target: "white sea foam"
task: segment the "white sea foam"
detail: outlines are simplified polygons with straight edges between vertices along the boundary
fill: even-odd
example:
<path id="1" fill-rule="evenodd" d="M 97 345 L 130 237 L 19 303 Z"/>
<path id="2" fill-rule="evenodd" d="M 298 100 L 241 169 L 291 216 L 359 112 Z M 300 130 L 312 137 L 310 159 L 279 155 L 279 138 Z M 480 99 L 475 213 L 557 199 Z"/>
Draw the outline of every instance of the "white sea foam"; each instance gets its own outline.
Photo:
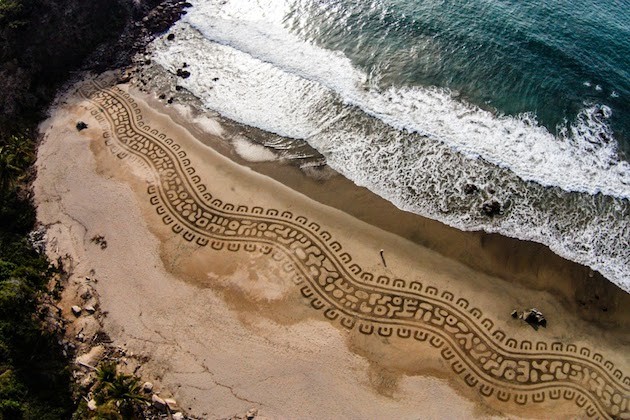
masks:
<path id="1" fill-rule="evenodd" d="M 537 123 L 533 115 L 499 116 L 453 98 L 448 91 L 436 88 L 392 87 L 383 91 L 367 84 L 367 77 L 344 56 L 315 46 L 292 35 L 281 25 L 288 8 L 284 2 L 229 1 L 198 1 L 188 15 L 171 30 L 177 33 L 174 41 L 156 40 L 153 45 L 155 61 L 174 73 L 185 61 L 192 76 L 178 82 L 202 100 L 206 106 L 233 120 L 287 137 L 304 139 L 326 156 L 331 166 L 359 185 L 365 186 L 403 209 L 436 219 L 461 229 L 481 229 L 547 244 L 558 254 L 596 269 L 630 292 L 630 257 L 627 252 L 630 233 L 627 204 L 630 193 L 630 165 L 617 159 L 615 142 L 606 121 L 611 111 L 606 106 L 589 105 L 556 136 Z M 495 198 L 512 203 L 506 217 L 489 219 L 478 212 L 479 204 L 457 194 L 468 179 L 481 186 L 499 184 Z M 602 215 L 595 193 L 616 197 Z M 575 209 L 564 193 L 542 187 L 551 186 L 587 194 L 576 194 Z M 544 208 L 539 203 L 551 200 L 553 194 L 562 204 Z"/>
<path id="2" fill-rule="evenodd" d="M 205 115 L 195 115 L 190 106 L 178 104 L 173 104 L 172 107 L 176 110 L 178 114 L 194 124 L 204 132 L 216 136 L 221 137 L 224 135 L 224 131 L 219 121 L 215 118 L 209 117 Z"/>
<path id="3" fill-rule="evenodd" d="M 235 150 L 240 157 L 250 162 L 265 162 L 277 160 L 277 156 L 269 149 L 261 145 L 253 143 L 245 138 L 238 136 L 231 139 Z"/>
<path id="4" fill-rule="evenodd" d="M 263 71 L 248 71 L 248 78 L 238 78 L 238 92 L 261 103 L 288 104 L 288 106 L 264 107 L 265 114 L 243 116 L 254 125 L 283 135 L 305 138 L 309 129 L 298 121 L 289 123 L 273 109 L 292 108 L 296 101 L 310 100 L 309 94 L 323 87 L 339 95 L 342 101 L 358 106 L 364 111 L 398 129 L 421 133 L 471 157 L 480 157 L 499 166 L 508 168 L 524 180 L 534 181 L 547 186 L 557 186 L 568 191 L 598 192 L 619 197 L 630 198 L 630 164 L 617 160 L 615 141 L 603 142 L 597 134 L 610 131 L 603 118 L 595 128 L 591 120 L 588 129 L 583 131 L 580 120 L 557 137 L 537 123 L 534 115 L 500 116 L 454 99 L 448 91 L 436 88 L 392 87 L 384 91 L 366 85 L 367 76 L 355 68 L 343 54 L 320 48 L 293 35 L 284 27 L 283 22 L 289 10 L 288 0 L 267 2 L 238 0 L 218 1 L 198 0 L 184 21 L 202 33 L 206 39 L 228 46 L 262 62 L 283 73 L 286 84 L 273 76 L 269 81 Z M 293 90 L 298 78 L 315 84 L 297 92 Z M 229 113 L 243 115 L 248 109 L 241 109 L 237 112 L 231 109 Z M 261 98 L 255 91 L 273 95 Z M 205 69 L 202 77 L 210 75 L 212 69 Z M 184 41 L 180 39 L 176 43 L 179 47 Z M 593 107 L 587 105 L 584 112 Z"/>

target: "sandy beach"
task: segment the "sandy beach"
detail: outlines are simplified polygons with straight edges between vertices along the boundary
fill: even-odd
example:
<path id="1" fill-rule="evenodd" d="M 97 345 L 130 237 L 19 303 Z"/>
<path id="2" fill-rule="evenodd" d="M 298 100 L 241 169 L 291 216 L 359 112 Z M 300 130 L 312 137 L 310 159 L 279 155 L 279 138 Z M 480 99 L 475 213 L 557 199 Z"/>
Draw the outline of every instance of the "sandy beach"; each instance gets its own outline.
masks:
<path id="1" fill-rule="evenodd" d="M 103 77 L 78 83 L 61 98 L 41 127 L 44 137 L 39 150 L 35 194 L 39 221 L 47 227 L 50 259 L 67 256 L 73 262 L 73 281 L 95 277 L 105 331 L 117 345 L 147 357 L 138 374 L 168 389 L 190 415 L 209 419 L 229 417 L 253 408 L 268 418 L 520 418 L 630 417 L 629 296 L 596 273 L 558 257 L 542 246 L 488 234 L 462 232 L 402 211 L 339 176 L 317 181 L 288 165 L 248 162 L 240 158 L 227 141 L 234 129 L 219 123 L 202 125 L 127 84 L 118 85 Z M 536 330 L 510 313 L 536 307 L 549 319 L 547 327 Z M 100 234 L 108 242 L 105 250 L 91 240 Z M 79 132 L 75 127 L 80 120 L 89 127 Z"/>

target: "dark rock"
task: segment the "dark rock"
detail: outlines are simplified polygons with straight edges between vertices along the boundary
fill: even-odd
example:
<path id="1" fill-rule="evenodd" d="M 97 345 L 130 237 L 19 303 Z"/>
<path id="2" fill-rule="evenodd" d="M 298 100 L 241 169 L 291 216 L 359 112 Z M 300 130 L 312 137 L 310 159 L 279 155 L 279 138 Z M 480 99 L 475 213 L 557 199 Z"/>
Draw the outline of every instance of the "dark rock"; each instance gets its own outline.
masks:
<path id="1" fill-rule="evenodd" d="M 165 99 L 166 95 L 165 97 L 165 94 L 160 94 L 159 97 L 159 99 L 163 99 L 161 100 Z"/>
<path id="2" fill-rule="evenodd" d="M 215 77 L 211 80 L 215 82 L 219 80 L 219 78 L 217 77 Z"/>
<path id="3" fill-rule="evenodd" d="M 476 185 L 468 183 L 469 184 L 465 184 L 463 189 L 464 193 L 468 195 L 473 194 L 479 191 L 479 189 Z"/>
<path id="4" fill-rule="evenodd" d="M 183 68 L 187 68 L 188 66 L 188 65 L 185 61 L 182 66 Z"/>
<path id="5" fill-rule="evenodd" d="M 518 319 L 518 312 L 515 310 L 514 309 L 511 313 L 511 317 L 516 319 L 517 317 Z"/>
<path id="6" fill-rule="evenodd" d="M 529 324 L 536 329 L 540 326 L 546 328 L 547 324 L 547 320 L 540 311 L 535 308 L 531 309 L 523 313 L 523 319 Z"/>
<path id="7" fill-rule="evenodd" d="M 609 143 L 611 142 L 611 138 L 608 134 L 604 132 L 600 132 L 598 135 L 598 138 L 604 143 Z"/>
<path id="8" fill-rule="evenodd" d="M 79 121 L 76 125 L 76 129 L 79 131 L 81 131 L 88 128 L 88 125 L 82 121 Z"/>
<path id="9" fill-rule="evenodd" d="M 167 405 L 164 399 L 160 398 L 157 394 L 153 394 L 152 397 L 151 401 L 154 407 L 155 407 L 160 410 L 166 410 L 167 406 Z"/>
<path id="10" fill-rule="evenodd" d="M 167 101 L 168 104 L 172 104 L 174 100 L 174 98 L 169 98 Z"/>
<path id="11" fill-rule="evenodd" d="M 175 88 L 176 91 L 180 91 L 184 88 L 182 86 L 178 85 L 176 85 Z"/>
<path id="12" fill-rule="evenodd" d="M 191 73 L 190 72 L 186 70 L 178 69 L 177 72 L 177 76 L 185 79 L 189 77 L 190 77 Z"/>
<path id="13" fill-rule="evenodd" d="M 171 41 L 174 40 L 175 36 L 175 35 L 171 33 L 171 35 L 170 33 L 167 37 L 167 40 Z"/>
<path id="14" fill-rule="evenodd" d="M 500 203 L 496 200 L 491 200 L 484 202 L 482 205 L 482 210 L 486 216 L 492 217 L 501 214 L 501 203 Z"/>

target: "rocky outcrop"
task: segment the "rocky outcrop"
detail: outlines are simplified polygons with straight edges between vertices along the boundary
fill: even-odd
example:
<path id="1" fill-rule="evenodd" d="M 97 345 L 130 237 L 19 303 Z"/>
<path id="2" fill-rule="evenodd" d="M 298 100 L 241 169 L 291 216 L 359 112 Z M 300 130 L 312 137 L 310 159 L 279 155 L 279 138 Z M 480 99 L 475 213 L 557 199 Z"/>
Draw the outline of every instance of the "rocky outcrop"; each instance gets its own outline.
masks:
<path id="1" fill-rule="evenodd" d="M 482 204 L 481 209 L 484 214 L 489 217 L 493 217 L 501 214 L 502 210 L 501 203 L 500 203 L 496 200 L 488 200 Z"/>
<path id="2" fill-rule="evenodd" d="M 15 121 L 24 121 L 24 115 L 41 115 L 42 111 L 54 96 L 57 87 L 68 79 L 73 71 L 81 68 L 99 71 L 127 66 L 136 52 L 141 51 L 154 34 L 164 32 L 179 18 L 190 3 L 180 1 L 160 0 L 60 0 L 52 2 L 44 0 L 14 0 L 0 15 L 0 86 L 3 92 L 3 99 L 0 103 L 0 129 L 15 125 Z"/>

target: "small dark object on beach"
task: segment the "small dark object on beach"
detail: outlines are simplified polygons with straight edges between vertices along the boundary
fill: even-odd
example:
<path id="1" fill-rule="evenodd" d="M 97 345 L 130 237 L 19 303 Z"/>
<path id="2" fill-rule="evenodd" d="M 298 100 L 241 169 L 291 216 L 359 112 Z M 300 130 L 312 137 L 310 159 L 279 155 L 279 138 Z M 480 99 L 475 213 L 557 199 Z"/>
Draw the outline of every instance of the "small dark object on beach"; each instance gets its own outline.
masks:
<path id="1" fill-rule="evenodd" d="M 170 97 L 167 101 L 168 104 L 172 104 L 174 100 L 175 99 L 171 97 L 171 99 Z"/>
<path id="2" fill-rule="evenodd" d="M 151 64 L 151 60 L 149 59 L 148 59 L 144 61 L 145 65 L 147 65 Z"/>
<path id="3" fill-rule="evenodd" d="M 170 33 L 167 37 L 167 40 L 171 41 L 174 40 L 175 36 L 175 35 L 171 33 L 171 35 Z"/>
<path id="4" fill-rule="evenodd" d="M 185 79 L 189 77 L 190 77 L 191 73 L 190 72 L 186 70 L 178 69 L 177 72 L 177 76 Z"/>
<path id="5" fill-rule="evenodd" d="M 76 129 L 79 131 L 81 131 L 88 128 L 88 125 L 82 121 L 79 121 L 76 125 Z"/>
<path id="6" fill-rule="evenodd" d="M 215 77 L 211 80 L 215 82 L 219 80 L 219 78 L 217 77 Z"/>
<path id="7" fill-rule="evenodd" d="M 104 250 L 107 248 L 107 241 L 106 241 L 104 236 L 102 235 L 96 235 L 90 240 L 94 243 L 100 246 L 101 249 Z"/>
<path id="8" fill-rule="evenodd" d="M 515 319 L 518 318 L 518 314 L 517 310 L 513 310 L 511 313 L 511 317 Z"/>
<path id="9" fill-rule="evenodd" d="M 180 91 L 182 90 L 182 86 L 178 85 L 176 85 L 175 88 L 176 91 Z"/>
<path id="10" fill-rule="evenodd" d="M 501 204 L 496 200 L 490 200 L 492 201 L 487 201 L 482 204 L 482 210 L 487 216 L 492 217 L 501 213 Z"/>
<path id="11" fill-rule="evenodd" d="M 182 65 L 183 68 L 187 68 L 188 66 L 188 65 L 185 61 Z"/>
<path id="12" fill-rule="evenodd" d="M 165 94 L 160 94 L 159 97 L 159 99 L 163 99 L 161 100 L 165 99 Z"/>
<path id="13" fill-rule="evenodd" d="M 522 316 L 525 321 L 529 324 L 535 329 L 537 330 L 539 326 L 546 328 L 547 324 L 547 320 L 540 311 L 535 308 L 533 308 L 528 311 L 525 311 Z"/>
<path id="14" fill-rule="evenodd" d="M 469 195 L 475 193 L 479 191 L 479 189 L 476 185 L 469 183 L 467 184 L 465 184 L 463 190 L 465 194 Z"/>

